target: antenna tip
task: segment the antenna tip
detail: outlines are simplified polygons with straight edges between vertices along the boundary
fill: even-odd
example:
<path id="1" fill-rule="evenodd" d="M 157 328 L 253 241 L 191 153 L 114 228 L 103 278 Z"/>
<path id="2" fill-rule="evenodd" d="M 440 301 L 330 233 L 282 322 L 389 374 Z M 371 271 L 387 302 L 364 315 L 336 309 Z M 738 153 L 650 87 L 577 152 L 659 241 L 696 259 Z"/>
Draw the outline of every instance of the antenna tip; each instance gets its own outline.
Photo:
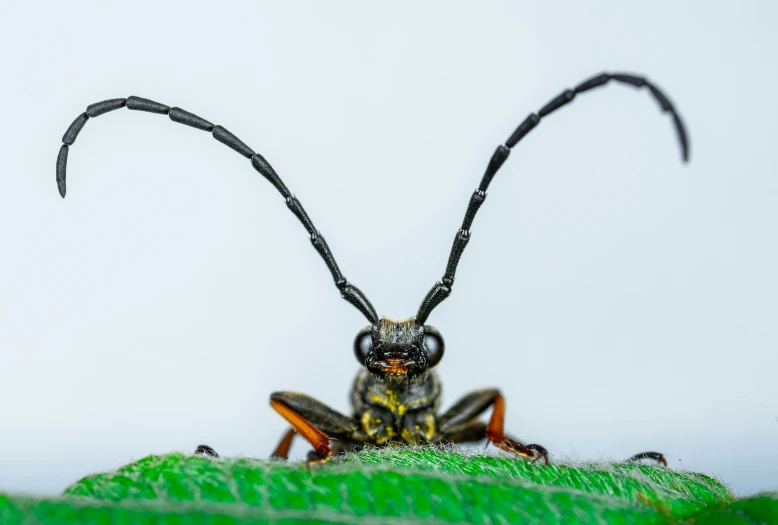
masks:
<path id="1" fill-rule="evenodd" d="M 689 162 L 690 156 L 690 145 L 685 133 L 682 136 L 681 151 L 682 149 L 682 160 L 685 164 Z"/>

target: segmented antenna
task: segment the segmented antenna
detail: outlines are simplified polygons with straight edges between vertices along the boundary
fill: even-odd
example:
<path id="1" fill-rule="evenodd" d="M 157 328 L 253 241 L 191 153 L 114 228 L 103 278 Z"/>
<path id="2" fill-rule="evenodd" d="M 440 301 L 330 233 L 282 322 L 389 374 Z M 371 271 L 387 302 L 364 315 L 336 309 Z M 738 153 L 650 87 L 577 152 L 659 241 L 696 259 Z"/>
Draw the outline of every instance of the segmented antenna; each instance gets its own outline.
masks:
<path id="1" fill-rule="evenodd" d="M 168 115 L 172 121 L 211 133 L 214 138 L 250 160 L 254 169 L 264 176 L 281 194 L 292 213 L 296 216 L 308 233 L 314 247 L 326 264 L 343 298 L 357 308 L 374 325 L 378 323 L 378 315 L 370 302 L 361 290 L 349 283 L 341 272 L 324 238 L 315 227 L 299 201 L 287 188 L 276 172 L 263 156 L 255 152 L 234 135 L 222 126 L 216 125 L 196 115 L 177 107 L 171 107 L 143 98 L 132 96 L 127 98 L 111 99 L 89 105 L 84 112 L 76 118 L 64 134 L 56 165 L 56 180 L 60 195 L 64 198 L 66 194 L 66 171 L 69 149 L 88 120 L 109 112 L 125 107 L 132 110 Z"/>
<path id="2" fill-rule="evenodd" d="M 688 138 L 682 121 L 669 99 L 654 85 L 644 78 L 630 74 L 618 73 L 602 73 L 583 82 L 573 89 L 567 89 L 550 101 L 536 113 L 532 113 L 520 124 L 503 145 L 499 145 L 490 160 L 479 186 L 470 199 L 462 225 L 455 237 L 443 278 L 433 286 L 422 301 L 416 317 L 417 323 L 424 324 L 433 309 L 451 294 L 456 270 L 462 254 L 470 238 L 470 229 L 475 216 L 486 197 L 486 191 L 494 176 L 507 159 L 513 147 L 540 123 L 542 119 L 571 102 L 577 95 L 606 84 L 612 80 L 638 88 L 647 87 L 663 111 L 671 114 L 677 133 L 683 161 L 688 163 L 689 153 Z"/>

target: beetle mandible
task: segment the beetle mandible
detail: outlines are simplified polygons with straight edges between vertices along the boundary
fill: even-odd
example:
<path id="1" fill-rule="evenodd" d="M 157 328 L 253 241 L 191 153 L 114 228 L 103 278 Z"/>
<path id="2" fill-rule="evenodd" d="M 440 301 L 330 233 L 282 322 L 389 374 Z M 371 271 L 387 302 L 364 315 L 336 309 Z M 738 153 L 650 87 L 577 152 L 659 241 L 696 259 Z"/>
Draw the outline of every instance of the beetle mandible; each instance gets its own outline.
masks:
<path id="1" fill-rule="evenodd" d="M 333 453 L 360 449 L 366 445 L 383 446 L 398 443 L 467 443 L 486 439 L 502 450 L 527 458 L 548 462 L 548 451 L 539 444 L 523 444 L 504 432 L 505 401 L 498 389 L 477 390 L 466 395 L 445 412 L 439 414 L 440 382 L 434 368 L 444 355 L 444 341 L 439 332 L 426 323 L 433 309 L 451 294 L 458 264 L 470 238 L 473 220 L 484 201 L 491 181 L 508 157 L 512 148 L 547 116 L 569 103 L 578 95 L 613 81 L 650 91 L 662 110 L 672 116 L 680 144 L 683 162 L 688 162 L 689 146 L 685 128 L 673 105 L 660 89 L 643 77 L 624 73 L 601 73 L 561 93 L 523 121 L 504 143 L 497 147 L 467 207 L 462 224 L 456 234 L 443 277 L 426 294 L 415 316 L 399 322 L 379 317 L 365 294 L 344 277 L 324 238 L 314 225 L 301 204 L 264 157 L 250 148 L 226 129 L 185 110 L 138 97 L 111 99 L 89 105 L 73 122 L 64 134 L 56 163 L 56 179 L 60 195 L 66 196 L 66 168 L 69 149 L 88 120 L 120 108 L 167 115 L 172 121 L 212 133 L 214 138 L 249 159 L 253 167 L 275 187 L 307 232 L 314 247 L 326 264 L 342 297 L 362 313 L 371 324 L 359 332 L 354 343 L 354 352 L 362 368 L 354 383 L 351 396 L 352 416 L 342 414 L 306 395 L 292 392 L 272 393 L 270 405 L 291 425 L 272 457 L 286 459 L 295 434 L 303 436 L 313 448 L 308 457 L 309 463 L 326 462 Z M 634 455 L 630 460 L 652 459 L 666 465 L 664 457 L 655 451 Z M 213 449 L 202 444 L 195 452 L 218 456 Z M 487 424 L 479 419 L 490 407 L 492 411 Z"/>

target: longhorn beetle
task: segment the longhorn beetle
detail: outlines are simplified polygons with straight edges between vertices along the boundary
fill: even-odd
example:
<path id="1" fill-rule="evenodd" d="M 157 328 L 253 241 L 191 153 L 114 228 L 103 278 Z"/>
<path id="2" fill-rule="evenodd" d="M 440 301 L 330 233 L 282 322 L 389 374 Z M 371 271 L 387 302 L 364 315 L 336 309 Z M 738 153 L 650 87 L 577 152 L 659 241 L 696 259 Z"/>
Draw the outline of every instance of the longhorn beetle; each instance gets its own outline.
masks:
<path id="1" fill-rule="evenodd" d="M 680 144 L 683 162 L 688 162 L 689 146 L 684 125 L 671 102 L 658 88 L 643 77 L 621 73 L 602 73 L 564 91 L 519 124 L 507 140 L 496 148 L 476 189 L 469 201 L 461 227 L 456 234 L 443 277 L 426 294 L 415 316 L 399 322 L 379 317 L 365 294 L 345 278 L 324 238 L 314 225 L 301 204 L 262 155 L 256 153 L 228 130 L 187 111 L 135 96 L 107 100 L 90 105 L 73 122 L 64 134 L 56 163 L 56 179 L 60 195 L 66 196 L 66 167 L 69 149 L 88 120 L 121 108 L 167 115 L 172 121 L 211 133 L 214 138 L 249 159 L 253 167 L 275 187 L 307 232 L 314 247 L 326 264 L 342 297 L 366 317 L 370 325 L 359 332 L 354 343 L 354 353 L 363 369 L 358 373 L 351 392 L 352 416 L 345 416 L 309 396 L 292 392 L 272 393 L 270 404 L 291 426 L 273 453 L 273 457 L 286 459 L 295 433 L 302 435 L 314 449 L 308 455 L 309 463 L 324 462 L 335 452 L 359 449 L 366 445 L 383 446 L 396 443 L 465 443 L 486 439 L 501 449 L 526 458 L 548 460 L 548 450 L 537 444 L 524 444 L 504 433 L 505 400 L 498 389 L 477 390 L 466 395 L 445 412 L 438 414 L 441 390 L 440 381 L 434 369 L 444 355 L 444 342 L 439 332 L 426 323 L 433 309 L 451 294 L 458 264 L 471 236 L 471 227 L 477 212 L 485 200 L 490 183 L 509 155 L 513 147 L 546 117 L 569 103 L 578 95 L 613 81 L 650 91 L 662 110 L 672 116 Z M 651 459 L 667 465 L 664 457 L 655 451 L 634 455 L 630 460 Z M 213 449 L 202 444 L 195 452 L 218 456 Z M 491 407 L 492 412 L 488 424 L 478 418 Z"/>

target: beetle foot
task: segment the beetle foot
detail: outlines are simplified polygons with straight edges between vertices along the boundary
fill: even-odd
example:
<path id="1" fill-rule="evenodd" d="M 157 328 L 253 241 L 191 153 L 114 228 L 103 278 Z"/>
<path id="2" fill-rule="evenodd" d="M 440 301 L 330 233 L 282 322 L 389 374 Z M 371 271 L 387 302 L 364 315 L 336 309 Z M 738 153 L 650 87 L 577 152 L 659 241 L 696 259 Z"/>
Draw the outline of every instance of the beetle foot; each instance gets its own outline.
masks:
<path id="1" fill-rule="evenodd" d="M 625 461 L 630 462 L 637 462 L 646 459 L 655 461 L 663 466 L 667 466 L 667 462 L 665 458 L 662 453 L 649 451 L 636 454 L 632 456 Z"/>
<path id="2" fill-rule="evenodd" d="M 501 440 L 498 440 L 490 436 L 489 440 L 495 444 L 499 448 L 505 451 L 513 453 L 529 459 L 534 463 L 542 459 L 545 465 L 548 465 L 549 461 L 549 454 L 547 449 L 541 445 L 535 444 L 524 445 L 513 439 L 505 437 Z"/>
<path id="3" fill-rule="evenodd" d="M 538 444 L 530 444 L 524 447 L 534 453 L 534 459 L 532 459 L 532 463 L 534 463 L 541 459 L 543 459 L 545 465 L 548 465 L 549 461 L 548 456 L 548 450 L 544 447 Z"/>
<path id="4" fill-rule="evenodd" d="M 308 453 L 306 462 L 308 467 L 319 464 L 327 462 L 332 454 L 332 451 L 328 448 L 320 450 L 312 450 Z"/>
<path id="5" fill-rule="evenodd" d="M 215 458 L 220 458 L 219 454 L 211 447 L 207 445 L 200 445 L 195 449 L 194 455 L 204 455 Z"/>

